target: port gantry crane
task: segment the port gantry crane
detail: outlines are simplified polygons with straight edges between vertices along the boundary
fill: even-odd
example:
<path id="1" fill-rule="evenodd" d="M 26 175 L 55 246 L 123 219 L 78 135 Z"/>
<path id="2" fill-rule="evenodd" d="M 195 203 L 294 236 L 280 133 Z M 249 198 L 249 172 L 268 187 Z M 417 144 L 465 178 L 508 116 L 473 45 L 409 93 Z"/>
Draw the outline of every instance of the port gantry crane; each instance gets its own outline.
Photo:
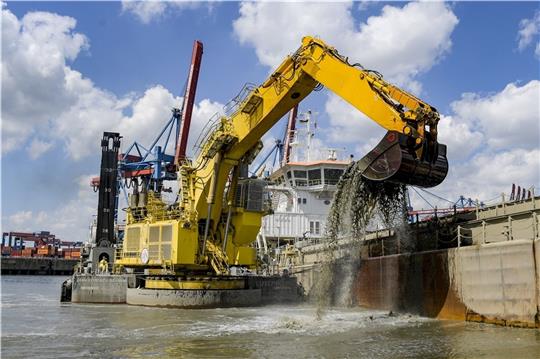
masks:
<path id="1" fill-rule="evenodd" d="M 304 37 L 300 48 L 292 55 L 287 57 L 262 85 L 247 87 L 228 116 L 219 117 L 200 138 L 198 154 L 193 162 L 183 157 L 178 170 L 179 199 L 173 206 L 168 206 L 152 192 L 148 192 L 146 207 L 128 207 L 125 237 L 117 264 L 131 272 L 145 274 L 145 288 L 160 289 L 234 289 L 244 285 L 242 281 L 235 281 L 228 270 L 232 266 L 256 268 L 256 251 L 252 246 L 260 227 L 262 217 L 268 210 L 264 189 L 265 181 L 248 177 L 247 168 L 262 147 L 260 139 L 281 118 L 304 98 L 319 87 L 324 86 L 348 102 L 388 131 L 377 147 L 362 159 L 363 176 L 373 180 L 385 180 L 425 187 L 432 187 L 442 182 L 447 173 L 446 146 L 437 142 L 437 126 L 439 115 L 436 109 L 405 91 L 385 81 L 378 72 L 365 69 L 359 64 L 352 65 L 332 47 L 313 37 Z"/>

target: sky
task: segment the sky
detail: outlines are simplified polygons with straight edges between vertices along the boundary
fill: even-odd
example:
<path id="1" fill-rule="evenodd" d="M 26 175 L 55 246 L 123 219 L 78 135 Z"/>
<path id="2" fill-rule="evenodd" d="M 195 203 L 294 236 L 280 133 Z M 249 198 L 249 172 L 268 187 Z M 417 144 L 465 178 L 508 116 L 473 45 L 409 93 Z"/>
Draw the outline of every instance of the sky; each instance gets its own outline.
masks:
<path id="1" fill-rule="evenodd" d="M 428 191 L 440 198 L 421 191 L 427 202 L 412 192 L 414 208 L 447 207 L 461 195 L 489 203 L 504 193 L 509 193 L 512 183 L 540 191 L 540 10 L 538 2 L 388 2 L 331 2 L 309 3 L 286 2 L 5 2 L 2 7 L 1 195 L 3 231 L 50 231 L 65 240 L 84 241 L 97 206 L 97 198 L 88 181 L 99 172 L 100 138 L 103 131 L 119 131 L 123 137 L 123 147 L 137 141 L 148 146 L 169 118 L 171 107 L 180 107 L 194 39 L 203 41 L 204 51 L 190 140 L 191 145 L 206 122 L 248 82 L 260 85 L 284 57 L 297 49 L 304 35 L 318 36 L 353 61 L 382 73 L 386 80 L 412 92 L 440 111 L 439 140 L 447 145 L 450 168 L 446 181 Z M 328 147 L 338 147 L 359 158 L 377 144 L 386 131 L 325 89 L 308 97 L 300 105 L 300 111 L 315 111 L 318 123 L 317 144 Z M 263 139 L 267 149 L 283 133 L 283 119 Z"/>

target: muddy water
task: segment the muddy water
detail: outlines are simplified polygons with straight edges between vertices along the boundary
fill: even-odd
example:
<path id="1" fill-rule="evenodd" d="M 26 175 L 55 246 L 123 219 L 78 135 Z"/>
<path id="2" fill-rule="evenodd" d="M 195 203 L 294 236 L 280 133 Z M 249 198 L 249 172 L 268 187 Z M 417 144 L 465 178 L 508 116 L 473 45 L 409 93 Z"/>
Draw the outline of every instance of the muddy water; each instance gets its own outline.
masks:
<path id="1" fill-rule="evenodd" d="M 90 305 L 60 304 L 58 300 L 60 284 L 65 278 L 57 277 L 2 276 L 2 342 L 1 350 L 2 358 L 267 358 L 514 358 L 537 358 L 540 351 L 540 331 L 517 329 L 461 322 L 441 321 L 410 316 L 389 316 L 388 313 L 357 308 L 328 308 L 322 320 L 315 320 L 315 306 L 279 306 L 201 310 L 182 310 L 136 307 L 124 305 Z"/>
<path id="2" fill-rule="evenodd" d="M 374 229 L 378 227 L 404 229 L 406 221 L 405 196 L 406 186 L 390 183 L 369 181 L 362 176 L 359 161 L 349 166 L 340 180 L 337 187 L 328 217 L 326 233 L 327 241 L 322 255 L 321 266 L 313 291 L 313 295 L 317 304 L 317 312 L 316 317 L 320 319 L 324 314 L 325 309 L 334 304 L 346 306 L 351 303 L 351 288 L 355 271 L 359 264 L 359 249 L 360 241 L 368 229 Z M 358 240 L 349 251 L 349 257 L 342 259 L 339 265 L 340 271 L 339 275 L 335 274 L 337 241 L 341 237 L 348 237 Z M 406 231 L 401 229 L 404 245 L 408 242 L 405 235 Z"/>

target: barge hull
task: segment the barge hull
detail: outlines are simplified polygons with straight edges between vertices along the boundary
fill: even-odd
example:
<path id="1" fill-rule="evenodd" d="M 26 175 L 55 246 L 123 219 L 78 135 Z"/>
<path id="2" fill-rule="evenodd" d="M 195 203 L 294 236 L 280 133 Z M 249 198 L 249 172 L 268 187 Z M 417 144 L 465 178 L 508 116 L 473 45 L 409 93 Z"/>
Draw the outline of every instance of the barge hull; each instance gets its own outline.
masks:
<path id="1" fill-rule="evenodd" d="M 353 296 L 356 303 L 365 307 L 411 313 L 435 318 L 474 321 L 521 327 L 539 328 L 539 310 L 540 300 L 538 296 L 540 259 L 538 255 L 539 240 L 516 240 L 506 242 L 475 245 L 466 247 L 362 259 L 353 287 Z"/>

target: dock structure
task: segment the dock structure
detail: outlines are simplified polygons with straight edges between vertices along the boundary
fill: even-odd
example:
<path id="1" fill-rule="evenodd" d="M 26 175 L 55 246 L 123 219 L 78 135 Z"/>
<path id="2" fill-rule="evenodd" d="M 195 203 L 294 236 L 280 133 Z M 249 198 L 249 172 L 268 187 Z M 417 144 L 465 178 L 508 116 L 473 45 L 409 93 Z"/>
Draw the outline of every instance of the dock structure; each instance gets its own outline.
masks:
<path id="1" fill-rule="evenodd" d="M 2 257 L 1 262 L 1 275 L 69 275 L 73 274 L 74 268 L 79 261 L 78 259 L 53 258 L 47 257 Z"/>

